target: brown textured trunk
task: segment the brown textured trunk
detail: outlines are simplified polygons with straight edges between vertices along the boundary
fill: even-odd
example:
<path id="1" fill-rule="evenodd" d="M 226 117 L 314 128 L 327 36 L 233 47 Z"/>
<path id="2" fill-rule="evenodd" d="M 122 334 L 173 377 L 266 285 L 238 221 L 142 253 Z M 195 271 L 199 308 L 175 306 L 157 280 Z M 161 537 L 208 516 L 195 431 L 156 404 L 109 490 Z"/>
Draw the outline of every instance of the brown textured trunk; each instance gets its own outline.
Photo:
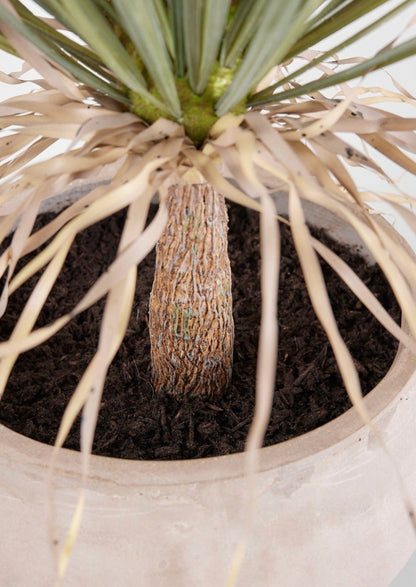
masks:
<path id="1" fill-rule="evenodd" d="M 154 282 L 150 298 L 149 319 L 153 381 L 156 391 L 171 393 L 175 395 L 221 394 L 227 386 L 231 377 L 234 330 L 232 314 L 231 275 L 227 247 L 228 216 L 224 199 L 209 184 L 187 184 L 171 186 L 168 196 L 169 218 L 167 226 L 158 244 Z"/>

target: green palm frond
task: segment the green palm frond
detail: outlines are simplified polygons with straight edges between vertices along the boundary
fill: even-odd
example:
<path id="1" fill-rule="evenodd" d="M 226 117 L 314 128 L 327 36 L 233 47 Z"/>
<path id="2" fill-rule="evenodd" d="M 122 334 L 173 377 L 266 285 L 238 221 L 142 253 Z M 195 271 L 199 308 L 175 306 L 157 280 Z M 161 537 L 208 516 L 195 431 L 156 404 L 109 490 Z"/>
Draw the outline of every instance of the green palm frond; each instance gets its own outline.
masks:
<path id="1" fill-rule="evenodd" d="M 293 38 L 298 38 L 303 26 L 305 26 L 307 19 L 300 17 L 312 11 L 312 5 L 316 7 L 319 2 L 312 0 L 308 2 L 297 0 L 290 2 L 283 0 L 266 3 L 261 13 L 261 17 L 258 21 L 252 36 L 242 56 L 240 65 L 231 85 L 220 99 L 217 105 L 218 114 L 223 114 L 233 108 L 237 102 L 245 97 L 262 78 L 272 66 L 281 61 L 291 45 Z"/>
<path id="2" fill-rule="evenodd" d="M 37 16 L 19 0 L 0 0 L 0 48 L 17 53 L 7 37 L 7 26 L 35 45 L 48 59 L 67 71 L 80 82 L 128 106 L 149 123 L 162 116 L 182 122 L 188 131 L 197 109 L 207 128 L 226 112 L 242 113 L 249 106 L 259 106 L 310 94 L 390 64 L 416 53 L 416 38 L 392 46 L 356 65 L 349 66 L 331 76 L 322 76 L 318 71 L 310 82 L 300 83 L 299 76 L 306 72 L 313 72 L 316 65 L 370 32 L 412 4 L 416 0 L 403 0 L 369 25 L 362 26 L 359 19 L 386 4 L 388 0 L 241 0 L 38 0 L 37 4 L 54 18 L 48 19 Z M 342 40 L 314 60 L 260 92 L 256 92 L 257 85 L 273 66 L 284 65 L 303 51 L 353 23 L 357 25 L 353 34 L 349 29 Z M 284 85 L 285 91 L 276 93 L 277 88 Z M 61 25 L 51 24 L 55 18 Z M 290 87 L 296 77 L 296 87 Z"/>
<path id="3" fill-rule="evenodd" d="M 148 72 L 151 72 L 153 80 L 159 90 L 168 109 L 176 119 L 181 117 L 181 109 L 176 90 L 171 61 L 163 32 L 163 29 L 156 6 L 157 2 L 148 2 L 144 0 L 114 0 L 114 4 L 120 16 L 122 25 L 130 37 Z"/>
<path id="4" fill-rule="evenodd" d="M 206 88 L 212 68 L 217 58 L 221 44 L 231 0 L 218 0 L 194 2 L 194 0 L 184 0 L 184 15 L 186 22 L 184 29 L 185 35 L 185 51 L 189 73 L 190 85 L 196 94 L 201 94 Z M 197 51 L 193 52 L 196 46 Z"/>
<path id="5" fill-rule="evenodd" d="M 276 89 L 299 77 L 312 69 L 324 61 L 331 58 L 350 45 L 378 28 L 412 4 L 413 0 L 407 0 L 400 5 L 394 8 L 370 24 L 361 29 L 356 33 L 322 53 L 314 59 L 307 62 L 305 66 L 298 68 L 268 87 L 263 91 L 256 93 L 254 100 L 257 106 L 272 102 L 281 100 L 275 92 Z M 361 75 L 352 67 L 347 70 L 345 81 Z M 378 53 L 381 57 L 378 61 L 378 67 L 383 67 L 389 64 L 383 61 L 384 53 Z M 364 61 L 364 72 L 369 71 L 369 61 Z M 315 83 L 320 84 L 318 89 L 323 89 L 322 82 L 318 79 Z M 334 80 L 331 78 L 328 85 L 334 85 Z M 390 51 L 390 60 L 394 55 L 395 51 Z M 305 86 L 301 86 L 306 95 Z M 374 70 L 374 60 L 371 70 Z M 409 55 L 413 54 L 410 49 Z M 266 98 L 264 102 L 262 98 Z"/>
<path id="6" fill-rule="evenodd" d="M 337 32 L 386 3 L 386 0 L 366 0 L 359 2 L 352 0 L 341 2 L 332 2 L 321 10 L 317 20 L 313 19 L 308 25 L 307 33 L 295 43 L 294 43 L 286 58 L 291 58 L 333 34 Z"/>
<path id="7" fill-rule="evenodd" d="M 185 57 L 184 30 L 184 17 L 183 4 L 181 0 L 168 0 L 168 7 L 169 11 L 173 42 L 173 48 L 175 72 L 176 76 L 180 78 L 184 77 L 186 72 Z"/>
<path id="8" fill-rule="evenodd" d="M 374 71 L 402 60 L 416 53 L 416 39 L 412 39 L 398 46 L 379 53 L 373 58 L 369 59 L 350 68 L 346 71 L 340 72 L 286 91 L 275 94 L 270 94 L 265 98 L 258 98 L 253 100 L 253 105 L 257 106 L 268 104 L 309 94 L 322 90 L 355 78 L 365 74 L 369 71 Z"/>

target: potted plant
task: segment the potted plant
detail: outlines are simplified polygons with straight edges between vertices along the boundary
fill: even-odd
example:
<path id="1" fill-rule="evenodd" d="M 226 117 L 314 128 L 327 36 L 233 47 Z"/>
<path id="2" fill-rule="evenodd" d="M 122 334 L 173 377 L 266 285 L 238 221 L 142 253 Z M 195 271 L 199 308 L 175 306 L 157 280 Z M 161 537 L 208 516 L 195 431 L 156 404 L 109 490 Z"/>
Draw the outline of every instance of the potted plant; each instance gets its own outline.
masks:
<path id="1" fill-rule="evenodd" d="M 402 470 L 410 463 L 416 444 L 407 427 L 414 415 L 415 258 L 387 223 L 368 206 L 367 199 L 390 203 L 414 230 L 414 220 L 407 195 L 365 193 L 357 188 L 348 171 L 348 162 L 387 175 L 365 152 L 346 141 L 339 133 L 350 131 L 413 174 L 416 166 L 405 151 L 414 151 L 414 119 L 399 117 L 370 104 L 379 101 L 378 91 L 349 87 L 348 80 L 416 53 L 415 39 L 388 46 L 376 56 L 334 72 L 327 59 L 410 4 L 407 0 L 327 52 L 308 52 L 313 45 L 380 6 L 384 1 L 204 1 L 45 0 L 35 3 L 48 13 L 41 17 L 18 0 L 0 1 L 0 47 L 25 59 L 40 75 L 38 92 L 4 101 L 0 108 L 3 129 L 2 238 L 15 231 L 0 260 L 3 279 L 1 309 L 7 313 L 8 300 L 32 275 L 41 274 L 8 340 L 0 342 L 0 376 L 2 393 L 19 354 L 47 340 L 100 299 L 106 297 L 97 350 L 79 382 L 62 418 L 54 450 L 1 428 L 2 457 L 6 472 L 2 517 L 17 529 L 6 543 L 4 575 L 10 584 L 45 584 L 55 578 L 44 512 L 50 515 L 49 534 L 56 553 L 58 579 L 63 581 L 69 561 L 68 584 L 182 585 L 191 583 L 211 585 L 227 584 L 380 584 L 401 568 L 412 546 L 414 475 Z M 192 461 L 134 462 L 90 456 L 105 377 L 125 335 L 133 302 L 138 265 L 158 243 L 156 271 L 148 310 L 154 392 L 181 397 L 224 394 L 232 373 L 233 331 L 230 266 L 227 255 L 227 198 L 260 213 L 262 299 L 255 409 L 245 453 Z M 281 445 L 261 449 L 271 407 L 276 364 L 279 221 L 284 206 L 311 301 L 330 342 L 347 391 L 356 409 L 321 428 Z M 336 326 L 317 255 L 323 256 L 402 344 L 393 368 L 364 402 L 355 364 Z M 124 209 L 128 209 L 115 259 L 71 309 L 44 326 L 35 325 L 78 232 Z M 400 329 L 356 275 L 310 234 L 305 218 L 327 228 L 350 229 L 383 270 L 400 305 L 405 325 Z M 32 231 L 43 205 L 76 182 L 95 184 L 42 228 Z M 62 449 L 67 434 L 81 410 L 81 455 Z M 69 149 L 44 161 L 32 161 L 58 139 L 70 139 Z M 323 74 L 302 84 L 300 75 L 317 69 Z M 45 472 L 50 468 L 50 499 L 46 508 Z M 147 224 L 149 207 L 157 195 L 158 211 Z M 23 75 L 2 75 L 5 82 L 24 83 Z M 413 102 L 404 92 L 384 96 Z M 22 268 L 19 259 L 41 247 Z M 394 520 L 399 530 L 392 538 L 388 535 Z M 382 543 L 373 565 L 370 555 Z M 338 87 L 331 98 L 323 90 Z M 56 531 L 68 527 L 66 538 Z"/>

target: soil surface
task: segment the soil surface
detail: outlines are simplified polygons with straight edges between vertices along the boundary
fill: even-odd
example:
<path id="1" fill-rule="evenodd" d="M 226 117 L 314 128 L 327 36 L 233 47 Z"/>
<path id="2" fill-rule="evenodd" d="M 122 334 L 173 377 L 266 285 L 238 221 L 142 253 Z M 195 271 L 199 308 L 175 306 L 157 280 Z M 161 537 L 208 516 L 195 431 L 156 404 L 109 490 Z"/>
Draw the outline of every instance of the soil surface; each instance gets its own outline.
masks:
<path id="1" fill-rule="evenodd" d="M 124 342 L 109 371 L 96 430 L 94 454 L 133 459 L 189 459 L 242 451 L 253 413 L 257 346 L 260 316 L 258 214 L 236 206 L 229 206 L 229 253 L 232 266 L 235 331 L 234 366 L 231 384 L 223 398 L 203 400 L 199 398 L 179 401 L 171 397 L 158 397 L 151 388 L 150 347 L 147 324 L 148 300 L 153 278 L 154 253 L 150 254 L 139 267 L 135 305 Z M 309 431 L 340 415 L 350 407 L 331 349 L 312 309 L 288 229 L 282 225 L 282 253 L 279 302 L 280 342 L 273 410 L 264 445 L 271 445 Z M 27 436 L 49 444 L 54 443 L 60 419 L 75 387 L 93 354 L 98 338 L 98 327 L 104 306 L 100 302 L 73 321 L 50 341 L 22 355 L 17 362 L 0 405 L 0 422 Z M 331 269 L 322 263 L 335 313 L 341 331 L 353 356 L 360 375 L 364 394 L 370 391 L 387 372 L 397 348 L 397 343 L 353 296 Z M 124 217 L 120 214 L 90 228 L 77 237 L 61 275 L 36 325 L 48 324 L 64 312 L 69 311 L 114 257 Z M 320 234 L 327 244 L 349 262 L 396 320 L 400 320 L 400 312 L 385 279 L 376 267 L 368 267 L 356 251 L 343 247 Z M 7 312 L 0 322 L 0 337 L 7 338 L 33 285 L 32 280 L 11 297 Z M 65 447 L 79 450 L 79 418 L 71 430 Z"/>

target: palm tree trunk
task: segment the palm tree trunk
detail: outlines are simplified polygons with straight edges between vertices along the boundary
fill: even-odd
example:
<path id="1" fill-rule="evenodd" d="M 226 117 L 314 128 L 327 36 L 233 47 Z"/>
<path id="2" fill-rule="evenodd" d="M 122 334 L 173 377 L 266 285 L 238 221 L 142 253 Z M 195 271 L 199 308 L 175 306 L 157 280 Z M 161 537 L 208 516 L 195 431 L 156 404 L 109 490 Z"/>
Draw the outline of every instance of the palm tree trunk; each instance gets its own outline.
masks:
<path id="1" fill-rule="evenodd" d="M 164 232 L 158 243 L 154 283 L 150 297 L 149 320 L 153 382 L 156 392 L 165 392 L 177 395 L 217 395 L 223 393 L 231 378 L 234 329 L 232 314 L 231 273 L 227 249 L 228 217 L 224 198 L 208 184 L 187 184 L 171 186 L 168 196 L 169 220 Z"/>

